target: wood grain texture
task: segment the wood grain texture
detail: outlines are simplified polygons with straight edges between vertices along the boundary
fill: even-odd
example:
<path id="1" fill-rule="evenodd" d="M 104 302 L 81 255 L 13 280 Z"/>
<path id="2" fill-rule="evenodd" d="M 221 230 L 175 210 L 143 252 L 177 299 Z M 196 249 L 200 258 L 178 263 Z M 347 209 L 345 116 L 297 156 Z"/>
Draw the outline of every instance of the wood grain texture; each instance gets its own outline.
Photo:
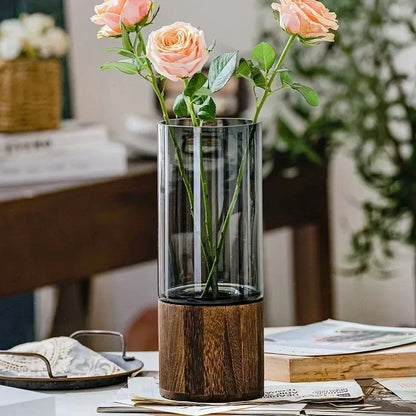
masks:
<path id="1" fill-rule="evenodd" d="M 24 193 L 21 198 L 0 202 L 0 242 L 1 274 L 0 297 L 31 290 L 48 284 L 63 283 L 80 279 L 113 269 L 154 259 L 157 255 L 157 180 L 155 171 L 152 167 L 135 170 L 124 176 L 81 184 L 70 187 L 56 184 L 44 191 L 42 187 L 40 192 L 33 191 Z"/>
<path id="2" fill-rule="evenodd" d="M 142 162 L 131 166 L 128 174 L 118 177 L 71 184 L 64 183 L 46 184 L 27 187 L 5 188 L 0 191 L 0 244 L 1 274 L 0 297 L 29 291 L 46 285 L 70 282 L 113 269 L 155 259 L 157 255 L 157 177 L 156 164 Z M 321 167 L 315 166 L 302 169 L 295 178 L 286 178 L 276 169 L 263 181 L 264 193 L 263 213 L 265 230 L 287 226 L 295 228 L 294 256 L 295 260 L 295 284 L 297 323 L 309 323 L 312 319 L 321 320 L 331 315 L 332 302 L 330 281 L 331 277 L 327 217 L 326 165 Z M 314 247 L 318 247 L 319 266 L 308 269 L 301 266 L 311 256 L 315 256 Z M 313 233 L 312 238 L 305 241 L 303 227 L 309 224 L 317 225 L 319 231 Z M 305 288 L 310 281 L 320 290 L 309 293 Z"/>
<path id="3" fill-rule="evenodd" d="M 296 325 L 305 324 L 326 319 L 332 316 L 333 309 L 331 283 L 332 268 L 331 261 L 327 179 L 328 181 L 328 167 L 326 163 L 320 166 L 314 165 L 305 166 L 299 169 L 297 176 L 288 178 L 282 176 L 282 172 L 277 169 L 273 170 L 263 181 L 263 192 L 264 198 L 263 207 L 264 229 L 268 230 L 285 226 L 290 226 L 293 230 L 293 250 L 295 307 Z"/>
<path id="4" fill-rule="evenodd" d="M 254 399 L 262 396 L 264 387 L 263 340 L 263 302 L 241 305 L 213 306 L 185 306 L 166 303 L 159 301 L 159 354 L 160 376 L 159 382 L 161 394 L 167 398 L 178 400 L 186 400 L 210 402 L 224 402 Z"/>
<path id="5" fill-rule="evenodd" d="M 310 357 L 288 356 L 273 354 L 265 354 L 265 379 L 270 380 L 289 382 L 305 382 L 339 380 L 349 379 L 401 377 L 412 376 L 416 375 L 416 344 L 412 344 L 407 346 L 398 347 L 380 351 L 368 353 Z"/>
<path id="6" fill-rule="evenodd" d="M 330 301 L 332 292 L 331 288 L 330 269 L 330 260 L 329 232 L 327 223 L 322 221 L 317 224 L 300 227 L 295 228 L 293 234 L 293 249 L 295 254 L 293 260 L 295 303 L 296 325 L 304 325 L 330 318 L 332 315 L 332 305 Z"/>

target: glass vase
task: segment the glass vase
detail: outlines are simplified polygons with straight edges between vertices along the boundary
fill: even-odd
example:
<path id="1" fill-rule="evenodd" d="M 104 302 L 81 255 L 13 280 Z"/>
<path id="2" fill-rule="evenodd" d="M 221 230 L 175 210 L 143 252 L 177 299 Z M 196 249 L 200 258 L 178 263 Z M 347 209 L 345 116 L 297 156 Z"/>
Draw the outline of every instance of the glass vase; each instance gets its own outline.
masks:
<path id="1" fill-rule="evenodd" d="M 188 119 L 176 119 L 169 125 L 159 123 L 159 140 L 158 176 L 159 201 L 159 254 L 158 258 L 159 296 L 160 388 L 163 396 L 177 400 L 218 401 L 244 400 L 261 396 L 263 392 L 263 331 L 262 310 L 263 288 L 262 265 L 262 184 L 261 126 L 245 119 L 219 119 L 196 128 Z M 172 356 L 173 348 L 182 350 L 176 356 Z"/>

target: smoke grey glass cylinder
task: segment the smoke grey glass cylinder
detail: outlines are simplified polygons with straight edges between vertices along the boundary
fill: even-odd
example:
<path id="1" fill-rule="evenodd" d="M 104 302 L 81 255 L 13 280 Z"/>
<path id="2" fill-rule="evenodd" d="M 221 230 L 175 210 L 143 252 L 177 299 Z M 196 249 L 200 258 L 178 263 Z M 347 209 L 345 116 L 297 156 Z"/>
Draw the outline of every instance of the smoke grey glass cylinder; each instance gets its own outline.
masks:
<path id="1" fill-rule="evenodd" d="M 261 126 L 245 119 L 220 119 L 206 123 L 201 127 L 195 127 L 186 119 L 176 119 L 169 126 L 162 122 L 158 126 L 159 145 L 158 166 L 159 204 L 159 254 L 158 258 L 159 296 L 161 301 L 175 304 L 222 305 L 254 302 L 263 299 L 262 246 L 262 159 Z"/>

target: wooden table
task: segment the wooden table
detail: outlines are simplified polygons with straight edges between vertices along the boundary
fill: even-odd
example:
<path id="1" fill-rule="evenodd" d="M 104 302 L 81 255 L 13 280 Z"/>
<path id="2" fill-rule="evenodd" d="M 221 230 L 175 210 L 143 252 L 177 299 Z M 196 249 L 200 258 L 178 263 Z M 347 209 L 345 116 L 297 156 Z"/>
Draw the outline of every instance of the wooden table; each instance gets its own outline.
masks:
<path id="1" fill-rule="evenodd" d="M 0 242 L 1 274 L 0 297 L 29 291 L 47 285 L 76 281 L 106 271 L 150 260 L 157 258 L 157 175 L 155 162 L 133 165 L 125 176 L 74 184 L 60 184 L 4 189 L 0 191 Z M 311 167 L 305 169 L 295 178 L 285 179 L 275 170 L 264 182 L 264 230 L 288 226 L 293 228 L 295 304 L 297 325 L 327 318 L 331 315 L 331 282 L 328 226 L 327 167 Z"/>

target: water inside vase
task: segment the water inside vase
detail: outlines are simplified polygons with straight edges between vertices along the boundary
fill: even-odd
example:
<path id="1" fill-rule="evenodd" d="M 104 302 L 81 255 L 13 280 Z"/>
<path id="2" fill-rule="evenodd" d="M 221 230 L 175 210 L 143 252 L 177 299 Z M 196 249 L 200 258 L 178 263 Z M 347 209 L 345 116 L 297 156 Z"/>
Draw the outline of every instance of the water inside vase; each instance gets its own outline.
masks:
<path id="1" fill-rule="evenodd" d="M 160 139 L 159 170 L 159 297 L 166 302 L 185 304 L 217 305 L 255 302 L 262 298 L 261 241 L 261 147 L 258 140 L 251 140 L 251 129 L 243 127 L 195 130 L 178 126 L 173 137 L 167 129 Z M 176 146 L 171 144 L 175 137 Z"/>

